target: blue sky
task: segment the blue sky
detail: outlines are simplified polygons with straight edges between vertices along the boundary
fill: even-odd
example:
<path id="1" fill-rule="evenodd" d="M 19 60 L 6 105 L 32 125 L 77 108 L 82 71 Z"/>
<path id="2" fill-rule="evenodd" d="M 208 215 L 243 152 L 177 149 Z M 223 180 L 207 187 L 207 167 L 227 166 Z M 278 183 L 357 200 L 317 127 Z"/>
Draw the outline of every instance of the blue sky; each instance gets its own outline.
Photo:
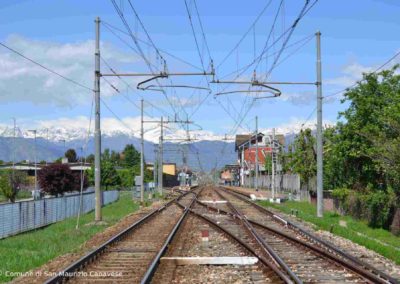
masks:
<path id="1" fill-rule="evenodd" d="M 40 0 L 33 1 L 3 0 L 0 4 L 0 41 L 45 65 L 88 86 L 93 86 L 93 61 L 94 18 L 98 16 L 107 23 L 124 30 L 122 23 L 110 1 Z M 328 95 L 344 88 L 360 78 L 362 72 L 372 70 L 390 58 L 400 48 L 396 37 L 400 27 L 400 2 L 395 0 L 372 0 L 334 1 L 320 0 L 301 21 L 289 41 L 288 46 L 311 35 L 320 30 L 322 34 L 323 94 Z M 27 125 L 50 120 L 54 125 L 60 117 L 72 119 L 82 116 L 89 117 L 91 105 L 91 93 L 37 68 L 0 47 L 0 124 L 11 124 L 11 117 L 16 117 L 20 124 Z M 131 1 L 158 49 L 167 51 L 197 66 L 201 66 L 185 7 L 185 1 Z M 212 59 L 217 67 L 235 45 L 269 1 L 252 1 L 250 6 L 242 1 L 216 1 L 204 0 L 197 3 Z M 282 97 L 269 100 L 258 100 L 248 113 L 238 131 L 243 133 L 254 126 L 254 117 L 258 114 L 260 128 L 283 127 L 295 127 L 305 121 L 316 105 L 314 86 L 281 87 Z M 236 113 L 251 100 L 243 93 L 214 98 L 212 93 L 191 118 L 204 129 L 217 134 L 232 133 L 234 122 L 232 118 L 239 119 L 243 116 Z M 164 115 L 173 115 L 174 111 L 161 93 L 128 90 L 119 79 L 109 79 L 122 92 L 118 95 L 106 83 L 102 83 L 102 93 L 104 100 L 117 116 L 130 123 L 140 112 L 131 102 L 139 103 L 140 95 L 163 110 Z M 250 33 L 226 61 L 217 70 L 217 78 L 232 72 L 254 59 L 254 48 L 259 55 L 266 39 L 280 0 L 272 0 L 270 5 Z M 310 37 L 310 41 L 275 69 L 268 79 L 274 81 L 315 81 L 315 38 Z M 102 56 L 115 70 L 135 72 L 148 71 L 142 59 L 102 25 Z M 169 99 L 182 117 L 193 112 L 208 94 L 204 91 L 168 88 Z M 286 0 L 274 34 L 276 38 L 290 25 L 302 7 L 303 1 Z M 133 15 L 127 0 L 115 0 L 124 13 L 133 31 L 141 40 L 149 41 Z M 338 111 L 344 108 L 338 96 L 324 103 L 324 119 L 328 122 L 336 122 Z M 193 0 L 187 0 L 205 65 L 210 64 L 196 15 Z M 164 54 L 169 71 L 188 72 L 199 71 Z M 208 86 L 203 76 L 192 78 L 171 77 L 174 84 L 182 84 Z M 160 66 L 154 49 L 142 44 L 143 52 L 156 66 Z M 268 61 L 262 60 L 256 74 L 261 77 L 272 60 L 273 56 Z M 158 117 L 162 114 L 158 109 L 148 106 L 146 110 L 147 115 Z M 102 106 L 102 116 L 111 119 L 114 115 Z M 251 80 L 252 68 L 241 76 L 241 80 Z M 300 44 L 283 52 L 281 60 L 296 49 Z M 128 43 L 134 47 L 132 39 L 116 31 Z M 138 79 L 125 78 L 134 87 Z M 225 87 L 212 85 L 213 93 Z M 163 80 L 160 84 L 169 85 L 170 80 Z M 308 121 L 313 124 L 315 113 Z M 179 104 L 184 104 L 185 111 L 181 110 Z"/>

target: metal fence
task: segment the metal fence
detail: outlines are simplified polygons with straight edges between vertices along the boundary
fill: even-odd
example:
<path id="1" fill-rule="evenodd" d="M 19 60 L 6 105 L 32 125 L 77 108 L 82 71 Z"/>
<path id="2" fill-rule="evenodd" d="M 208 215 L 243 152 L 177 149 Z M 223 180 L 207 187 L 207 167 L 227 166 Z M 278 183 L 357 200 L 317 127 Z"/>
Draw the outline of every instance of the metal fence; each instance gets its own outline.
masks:
<path id="1" fill-rule="evenodd" d="M 284 175 L 275 175 L 275 187 L 282 190 L 289 191 L 299 191 L 300 189 L 300 176 L 296 174 L 286 174 Z M 261 188 L 271 188 L 272 180 L 272 176 L 270 175 L 261 175 L 263 176 L 259 176 L 258 182 L 258 186 Z M 255 179 L 255 177 L 245 177 L 245 178 L 244 182 L 246 187 L 254 187 Z"/>
<path id="2" fill-rule="evenodd" d="M 59 197 L 55 197 L 38 200 L 24 201 L 13 203 L 0 204 L 0 239 L 48 225 L 65 219 L 77 215 L 79 211 L 80 201 L 80 195 L 78 194 Z M 93 210 L 95 205 L 94 194 L 93 192 L 83 193 L 82 208 L 82 212 L 86 213 Z M 119 191 L 115 190 L 102 192 L 103 196 L 102 200 L 104 205 L 116 201 L 119 197 Z"/>
<path id="3" fill-rule="evenodd" d="M 286 174 L 282 175 L 275 175 L 275 187 L 278 192 L 283 192 L 290 193 L 293 198 L 299 200 L 309 200 L 310 196 L 309 195 L 309 188 L 301 186 L 300 176 L 296 174 Z M 271 175 L 266 175 L 264 176 L 259 176 L 258 183 L 259 188 L 271 189 L 272 177 Z M 244 187 L 254 188 L 255 184 L 255 177 L 250 177 L 246 176 L 244 180 Z"/>

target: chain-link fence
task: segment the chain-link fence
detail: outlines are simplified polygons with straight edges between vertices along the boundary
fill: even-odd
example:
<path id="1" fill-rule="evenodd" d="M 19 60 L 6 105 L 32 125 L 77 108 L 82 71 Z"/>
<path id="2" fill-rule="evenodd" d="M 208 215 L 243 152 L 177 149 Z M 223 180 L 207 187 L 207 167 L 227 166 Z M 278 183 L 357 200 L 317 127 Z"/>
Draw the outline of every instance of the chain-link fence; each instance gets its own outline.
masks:
<path id="1" fill-rule="evenodd" d="M 39 200 L 24 201 L 13 203 L 0 204 L 0 239 L 51 224 L 65 219 L 77 215 L 79 211 L 80 201 L 80 194 L 68 195 L 69 196 L 47 198 Z M 82 200 L 82 212 L 86 213 L 94 209 L 95 205 L 94 192 L 83 193 Z M 119 197 L 119 191 L 115 190 L 102 192 L 103 196 L 102 200 L 104 205 L 116 201 Z"/>

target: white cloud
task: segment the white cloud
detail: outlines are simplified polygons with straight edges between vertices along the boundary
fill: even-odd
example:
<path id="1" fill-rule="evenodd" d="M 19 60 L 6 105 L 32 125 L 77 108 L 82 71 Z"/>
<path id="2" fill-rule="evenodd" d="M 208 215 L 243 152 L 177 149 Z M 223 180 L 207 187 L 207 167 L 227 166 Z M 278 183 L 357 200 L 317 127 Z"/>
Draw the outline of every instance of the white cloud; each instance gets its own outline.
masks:
<path id="1" fill-rule="evenodd" d="M 341 75 L 335 78 L 328 79 L 324 80 L 324 84 L 328 85 L 332 85 L 337 87 L 344 88 L 348 87 L 352 85 L 356 82 L 362 79 L 363 75 L 363 73 L 368 73 L 374 71 L 375 68 L 370 66 L 365 66 L 358 63 L 350 63 L 342 68 L 341 73 Z"/>
<path id="2" fill-rule="evenodd" d="M 294 93 L 288 92 L 283 92 L 279 99 L 290 102 L 295 105 L 309 105 L 311 101 L 312 102 L 316 102 L 316 95 L 315 91 L 302 91 Z"/>
<path id="3" fill-rule="evenodd" d="M 307 120 L 307 122 L 305 118 L 291 117 L 288 122 L 283 123 L 275 127 L 276 134 L 294 134 L 300 132 L 301 129 L 305 129 L 308 128 L 312 129 L 316 129 L 317 120 L 315 118 Z M 323 127 L 329 127 L 335 125 L 335 122 L 333 122 L 329 120 L 324 120 L 323 123 Z M 264 133 L 271 133 L 272 129 L 268 128 L 270 129 L 262 129 L 261 131 Z"/>
<path id="4" fill-rule="evenodd" d="M 28 101 L 38 104 L 50 104 L 63 107 L 70 107 L 76 104 L 87 102 L 91 97 L 90 91 L 86 90 L 67 81 L 43 69 L 36 65 L 4 48 L 0 48 L 0 102 L 11 102 Z M 11 35 L 6 40 L 7 45 L 16 50 L 49 68 L 90 88 L 93 86 L 94 54 L 94 41 L 90 40 L 73 43 L 59 43 L 53 42 L 37 41 L 17 35 Z M 106 42 L 101 44 L 102 57 L 111 64 L 117 65 L 135 62 L 136 57 L 121 51 Z M 108 85 L 103 82 L 101 87 L 103 96 L 108 96 L 115 93 Z M 121 81 L 110 79 L 117 88 L 122 88 Z"/>

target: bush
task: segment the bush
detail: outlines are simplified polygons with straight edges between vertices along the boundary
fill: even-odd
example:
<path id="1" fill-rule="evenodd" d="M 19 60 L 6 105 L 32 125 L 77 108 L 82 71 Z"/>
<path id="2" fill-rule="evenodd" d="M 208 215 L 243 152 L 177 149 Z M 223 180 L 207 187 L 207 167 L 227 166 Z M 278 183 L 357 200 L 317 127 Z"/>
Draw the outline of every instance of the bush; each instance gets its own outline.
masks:
<path id="1" fill-rule="evenodd" d="M 39 172 L 38 177 L 38 182 L 42 190 L 47 193 L 55 196 L 62 195 L 66 192 L 79 191 L 81 186 L 81 176 L 79 171 L 75 173 L 70 169 L 68 165 L 62 164 L 53 164 L 42 168 Z M 85 173 L 84 175 L 83 184 L 84 189 L 86 189 L 88 185 L 88 180 Z"/>
<path id="2" fill-rule="evenodd" d="M 121 170 L 117 170 L 117 172 L 121 181 L 121 187 L 125 188 L 126 189 L 131 189 L 135 184 L 135 179 L 134 181 L 135 174 L 133 170 L 131 169 L 119 169 Z"/>
<path id="3" fill-rule="evenodd" d="M 345 202 L 347 199 L 351 191 L 349 189 L 345 188 L 337 188 L 332 191 L 332 197 L 336 198 L 340 201 Z"/>
<path id="4" fill-rule="evenodd" d="M 391 220 L 393 219 L 394 211 L 394 205 L 391 198 L 390 194 L 383 191 L 377 191 L 368 195 L 367 200 L 367 204 L 368 208 L 367 213 L 367 218 L 369 226 L 376 228 L 380 228 L 389 229 Z"/>
<path id="5" fill-rule="evenodd" d="M 338 199 L 340 203 L 340 207 L 344 213 L 358 219 L 363 219 L 367 221 L 369 226 L 376 228 L 380 228 L 389 229 L 395 213 L 395 195 L 389 188 L 388 191 L 367 189 L 366 192 L 362 193 L 344 188 L 343 188 L 333 190 L 332 196 Z"/>

